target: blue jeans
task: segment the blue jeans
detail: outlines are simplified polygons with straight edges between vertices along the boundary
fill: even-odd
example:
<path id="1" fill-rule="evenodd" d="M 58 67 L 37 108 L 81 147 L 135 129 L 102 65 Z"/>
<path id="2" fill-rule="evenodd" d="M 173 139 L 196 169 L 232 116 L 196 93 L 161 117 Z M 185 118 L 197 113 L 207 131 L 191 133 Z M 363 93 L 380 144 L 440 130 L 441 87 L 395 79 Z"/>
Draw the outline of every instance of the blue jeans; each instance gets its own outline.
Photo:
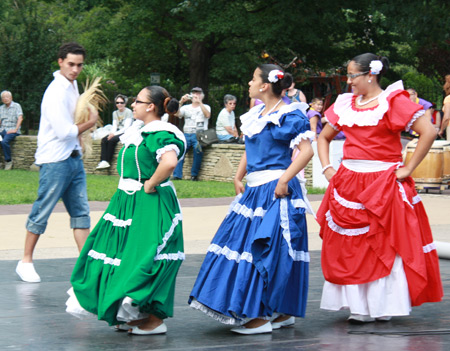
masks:
<path id="1" fill-rule="evenodd" d="M 233 135 L 230 134 L 224 135 L 217 134 L 218 139 L 222 141 L 228 140 L 234 137 L 233 136 Z"/>
<path id="2" fill-rule="evenodd" d="M 184 133 L 187 142 L 186 153 L 188 152 L 190 148 L 193 148 L 193 162 L 191 170 L 191 176 L 198 176 L 200 169 L 203 156 L 203 152 L 202 152 L 195 133 L 190 134 Z M 183 171 L 184 159 L 177 164 L 177 165 L 174 171 L 173 176 L 177 178 L 182 178 Z"/>
<path id="3" fill-rule="evenodd" d="M 10 144 L 15 138 L 15 137 L 19 135 L 18 133 L 13 133 L 7 134 L 7 130 L 3 130 L 0 134 L 2 137 L 1 146 L 3 150 L 5 159 L 6 163 L 7 162 L 11 161 L 11 149 Z"/>
<path id="4" fill-rule="evenodd" d="M 87 197 L 86 178 L 82 160 L 80 156 L 75 156 L 59 162 L 50 163 L 41 165 L 40 170 L 39 181 L 38 198 L 34 203 L 26 224 L 26 229 L 35 234 L 44 234 L 49 217 L 58 201 L 62 198 L 64 204 L 71 218 L 70 223 L 71 228 L 76 229 L 85 229 L 90 228 L 90 211 Z"/>

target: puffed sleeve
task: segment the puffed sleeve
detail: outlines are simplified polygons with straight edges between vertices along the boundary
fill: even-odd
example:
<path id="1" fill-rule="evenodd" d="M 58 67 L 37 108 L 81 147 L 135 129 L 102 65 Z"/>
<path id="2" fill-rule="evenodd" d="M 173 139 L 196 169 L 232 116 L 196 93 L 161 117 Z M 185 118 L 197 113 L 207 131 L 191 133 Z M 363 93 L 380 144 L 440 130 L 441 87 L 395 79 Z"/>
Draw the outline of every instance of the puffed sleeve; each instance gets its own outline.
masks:
<path id="1" fill-rule="evenodd" d="M 287 113 L 280 118 L 279 122 L 279 126 L 275 125 L 271 128 L 271 132 L 274 139 L 282 142 L 289 143 L 291 148 L 295 147 L 304 139 L 312 141 L 314 138 L 314 133 L 310 129 L 310 123 L 307 117 L 299 110 L 294 110 L 294 111 Z"/>
<path id="2" fill-rule="evenodd" d="M 423 115 L 424 113 L 423 107 L 413 102 L 409 98 L 409 94 L 403 90 L 399 90 L 394 92 L 386 98 L 389 104 L 389 108 L 386 113 L 387 119 L 388 124 L 391 130 L 396 132 L 405 130 L 408 131 L 415 120 Z"/>
<path id="3" fill-rule="evenodd" d="M 143 133 L 145 138 L 147 147 L 149 147 L 150 151 L 156 153 L 156 159 L 158 163 L 159 163 L 163 154 L 169 151 L 175 151 L 179 161 L 183 157 L 185 150 L 186 146 L 184 141 L 179 138 L 173 133 L 169 131 L 159 131 L 155 133 L 150 133 L 146 136 L 144 135 L 148 133 Z"/>
<path id="4" fill-rule="evenodd" d="M 343 127 L 338 124 L 339 116 L 335 113 L 334 108 L 335 104 L 334 103 L 325 111 L 324 115 L 327 120 L 329 125 L 335 130 L 337 131 L 341 131 Z"/>

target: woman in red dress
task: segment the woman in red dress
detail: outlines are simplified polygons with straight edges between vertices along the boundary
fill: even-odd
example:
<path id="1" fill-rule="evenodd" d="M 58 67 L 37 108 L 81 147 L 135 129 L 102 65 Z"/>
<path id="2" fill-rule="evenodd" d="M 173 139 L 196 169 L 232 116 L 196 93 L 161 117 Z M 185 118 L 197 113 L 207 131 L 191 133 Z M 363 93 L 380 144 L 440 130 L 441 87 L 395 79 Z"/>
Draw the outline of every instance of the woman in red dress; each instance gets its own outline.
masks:
<path id="1" fill-rule="evenodd" d="M 393 316 L 409 315 L 412 306 L 417 306 L 425 302 L 437 302 L 441 300 L 443 293 L 436 250 L 425 210 L 417 193 L 411 174 L 427 153 L 436 137 L 436 132 L 429 120 L 423 118 L 424 112 L 421 106 L 411 102 L 400 80 L 383 90 L 378 82 L 390 66 L 387 58 L 368 53 L 354 57 L 349 63 L 347 69 L 348 84 L 352 86 L 352 93 L 340 94 L 335 103 L 324 113 L 328 121 L 318 139 L 318 153 L 329 185 L 317 215 L 323 241 L 322 254 L 322 267 L 325 278 L 321 308 L 331 310 L 350 309 L 349 322 L 369 322 L 377 320 L 388 320 Z M 340 130 L 345 132 L 346 139 L 342 164 L 337 171 L 329 164 L 329 144 Z M 416 149 L 407 165 L 402 165 L 401 131 L 415 130 L 420 136 Z"/>

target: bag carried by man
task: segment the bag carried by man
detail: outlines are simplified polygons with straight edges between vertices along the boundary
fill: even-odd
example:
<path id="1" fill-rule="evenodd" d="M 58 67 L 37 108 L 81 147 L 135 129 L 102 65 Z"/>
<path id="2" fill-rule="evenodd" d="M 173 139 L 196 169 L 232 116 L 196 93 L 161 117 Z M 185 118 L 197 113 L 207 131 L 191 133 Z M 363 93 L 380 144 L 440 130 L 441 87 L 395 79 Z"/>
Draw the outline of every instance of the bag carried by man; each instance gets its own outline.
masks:
<path id="1" fill-rule="evenodd" d="M 196 132 L 196 136 L 199 143 L 202 147 L 205 147 L 210 145 L 214 143 L 218 143 L 219 141 L 215 129 L 211 128 L 210 129 L 204 130 L 200 130 Z"/>

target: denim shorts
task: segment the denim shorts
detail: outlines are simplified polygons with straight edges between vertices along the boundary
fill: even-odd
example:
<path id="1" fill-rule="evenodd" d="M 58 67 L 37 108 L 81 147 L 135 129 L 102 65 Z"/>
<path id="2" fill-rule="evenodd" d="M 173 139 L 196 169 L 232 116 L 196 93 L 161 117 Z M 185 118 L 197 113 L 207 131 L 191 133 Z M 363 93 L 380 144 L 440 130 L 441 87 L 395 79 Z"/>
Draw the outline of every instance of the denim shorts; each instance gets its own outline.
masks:
<path id="1" fill-rule="evenodd" d="M 34 203 L 26 224 L 26 229 L 35 234 L 44 234 L 48 219 L 57 203 L 61 198 L 70 216 L 70 227 L 74 229 L 86 229 L 90 228 L 90 211 L 87 196 L 86 178 L 83 163 L 79 154 L 63 161 L 52 163 L 42 164 L 40 168 L 38 198 Z"/>

